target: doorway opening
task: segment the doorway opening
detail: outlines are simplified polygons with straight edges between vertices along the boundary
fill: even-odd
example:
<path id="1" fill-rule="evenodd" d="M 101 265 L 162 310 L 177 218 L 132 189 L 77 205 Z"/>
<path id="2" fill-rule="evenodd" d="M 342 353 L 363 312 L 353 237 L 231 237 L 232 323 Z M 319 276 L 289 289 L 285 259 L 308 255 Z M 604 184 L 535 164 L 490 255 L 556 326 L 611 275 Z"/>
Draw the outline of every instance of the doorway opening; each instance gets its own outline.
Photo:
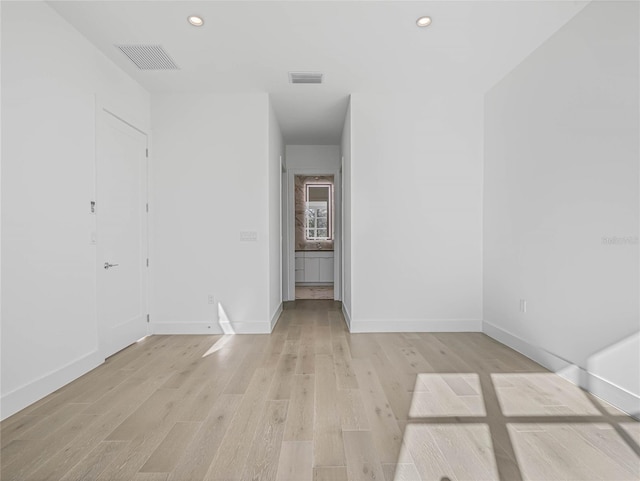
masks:
<path id="1" fill-rule="evenodd" d="M 287 173 L 287 194 L 288 201 L 286 217 L 287 231 L 287 272 L 285 300 L 319 299 L 340 300 L 341 263 L 340 259 L 341 239 L 341 230 L 340 175 L 339 170 L 327 169 L 290 169 Z"/>
<path id="2" fill-rule="evenodd" d="M 335 232 L 334 225 L 335 211 L 334 188 L 334 175 L 295 175 L 294 180 L 295 248 L 295 299 L 334 299 L 334 260 Z"/>

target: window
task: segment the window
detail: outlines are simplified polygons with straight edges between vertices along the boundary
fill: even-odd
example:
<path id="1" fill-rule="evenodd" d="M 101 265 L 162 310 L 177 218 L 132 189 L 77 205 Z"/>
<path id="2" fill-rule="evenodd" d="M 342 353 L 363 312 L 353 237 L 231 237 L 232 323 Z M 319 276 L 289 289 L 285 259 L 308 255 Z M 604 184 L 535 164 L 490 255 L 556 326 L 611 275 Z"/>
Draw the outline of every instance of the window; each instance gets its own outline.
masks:
<path id="1" fill-rule="evenodd" d="M 307 184 L 305 187 L 306 192 L 305 215 L 305 236 L 307 240 L 331 240 L 333 232 L 332 227 L 331 205 L 332 193 L 332 186 L 329 184 Z"/>
<path id="2" fill-rule="evenodd" d="M 306 221 L 306 238 L 309 240 L 326 240 L 330 239 L 328 232 L 328 211 L 326 202 L 308 202 L 307 205 L 305 217 Z"/>

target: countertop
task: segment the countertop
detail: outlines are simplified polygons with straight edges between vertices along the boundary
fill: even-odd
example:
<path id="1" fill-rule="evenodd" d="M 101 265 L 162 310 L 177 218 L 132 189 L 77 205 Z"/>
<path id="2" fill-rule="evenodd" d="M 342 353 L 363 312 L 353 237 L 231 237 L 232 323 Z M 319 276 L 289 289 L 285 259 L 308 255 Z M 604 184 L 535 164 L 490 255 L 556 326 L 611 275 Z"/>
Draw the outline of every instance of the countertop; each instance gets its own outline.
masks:
<path id="1" fill-rule="evenodd" d="M 334 249 L 296 249 L 295 252 L 334 252 Z"/>

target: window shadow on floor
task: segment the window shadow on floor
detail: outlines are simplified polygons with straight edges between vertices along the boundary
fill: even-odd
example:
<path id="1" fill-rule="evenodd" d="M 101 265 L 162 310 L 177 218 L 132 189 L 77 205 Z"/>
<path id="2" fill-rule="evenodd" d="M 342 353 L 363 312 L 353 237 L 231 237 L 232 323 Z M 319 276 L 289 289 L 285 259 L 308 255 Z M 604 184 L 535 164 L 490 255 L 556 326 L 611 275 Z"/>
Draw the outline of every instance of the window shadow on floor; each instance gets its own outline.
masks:
<path id="1" fill-rule="evenodd" d="M 374 344 L 366 347 L 368 361 L 379 375 L 380 383 L 391 404 L 403 433 L 396 465 L 387 480 L 485 480 L 518 481 L 526 479 L 593 479 L 640 480 L 640 424 L 625 414 L 523 356 L 482 334 L 444 334 L 391 334 L 351 335 L 355 365 L 366 344 Z M 420 368 L 420 372 L 408 377 L 414 379 L 414 387 L 405 398 L 396 391 L 404 381 L 388 380 L 389 370 L 383 362 L 407 370 Z M 384 336 L 391 336 L 396 347 L 390 347 Z"/>

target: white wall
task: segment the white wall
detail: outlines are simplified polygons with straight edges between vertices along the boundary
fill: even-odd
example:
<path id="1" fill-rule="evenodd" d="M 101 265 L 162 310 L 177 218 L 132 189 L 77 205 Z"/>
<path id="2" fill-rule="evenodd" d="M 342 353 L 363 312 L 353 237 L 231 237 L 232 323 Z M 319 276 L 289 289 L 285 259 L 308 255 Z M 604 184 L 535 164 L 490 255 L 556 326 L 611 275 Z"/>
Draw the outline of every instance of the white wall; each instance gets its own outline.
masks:
<path id="1" fill-rule="evenodd" d="M 219 332 L 217 302 L 221 305 L 236 332 L 270 332 L 270 248 L 270 224 L 269 101 L 266 93 L 229 95 L 201 94 L 154 95 L 152 99 L 152 130 L 154 138 L 151 213 L 155 240 L 151 253 L 152 285 L 151 304 L 152 327 L 156 333 Z M 257 242 L 240 241 L 240 232 L 257 232 Z M 209 294 L 213 294 L 217 305 L 208 304 Z"/>
<path id="2" fill-rule="evenodd" d="M 334 170 L 339 169 L 340 163 L 340 147 L 336 145 L 287 145 L 286 149 L 287 169 L 313 169 Z"/>
<path id="3" fill-rule="evenodd" d="M 98 352 L 95 281 L 96 258 L 95 247 L 89 244 L 90 232 L 95 229 L 94 217 L 89 214 L 89 203 L 95 196 L 95 99 L 143 130 L 149 128 L 149 96 L 144 90 L 110 62 L 73 28 L 42 2 L 3 2 L 2 9 L 2 358 L 2 419 L 65 384 L 102 362 Z"/>
<path id="4" fill-rule="evenodd" d="M 639 413 L 640 345 L 634 338 L 639 330 L 638 237 L 639 233 L 638 4 L 634 2 L 593 2 L 520 64 L 485 96 L 484 290 L 484 316 L 486 332 L 556 369 L 568 363 L 591 371 L 581 383 L 609 400 L 627 390 L 618 406 Z M 518 311 L 520 298 L 527 301 L 527 314 Z M 617 243 L 608 243 L 606 238 L 623 238 Z"/>
<path id="5" fill-rule="evenodd" d="M 353 94 L 351 98 L 350 220 L 351 230 L 351 284 L 352 290 L 351 331 L 481 331 L 481 254 L 482 119 L 480 99 L 459 93 L 448 97 L 444 92 L 432 93 L 424 92 L 418 102 L 415 95 L 369 94 Z"/>
<path id="6" fill-rule="evenodd" d="M 351 275 L 352 269 L 351 265 L 352 259 L 351 209 L 351 107 L 349 106 L 346 113 L 341 142 L 342 178 L 342 197 L 343 203 L 342 214 L 342 250 L 343 254 L 342 271 L 342 304 L 344 316 L 347 323 L 349 326 L 351 321 L 352 301 L 352 282 Z"/>
<path id="7" fill-rule="evenodd" d="M 281 181 L 282 177 L 282 167 L 281 160 L 284 155 L 284 144 L 279 124 L 272 107 L 270 103 L 268 124 L 269 134 L 269 156 L 268 160 L 269 182 L 269 199 L 267 204 L 269 220 L 269 277 L 268 281 L 269 291 L 269 311 L 272 328 L 274 326 L 282 309 L 282 250 L 281 246 L 282 228 L 281 222 L 282 204 L 287 199 L 282 197 Z"/>

